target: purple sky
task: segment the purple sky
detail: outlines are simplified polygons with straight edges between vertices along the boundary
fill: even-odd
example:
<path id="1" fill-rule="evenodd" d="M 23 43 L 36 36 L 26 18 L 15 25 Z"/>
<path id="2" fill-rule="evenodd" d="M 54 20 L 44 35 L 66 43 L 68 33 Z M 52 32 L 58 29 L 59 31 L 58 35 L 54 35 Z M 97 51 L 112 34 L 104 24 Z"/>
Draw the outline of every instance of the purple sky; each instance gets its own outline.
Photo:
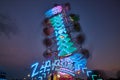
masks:
<path id="1" fill-rule="evenodd" d="M 30 65 L 35 62 L 37 61 L 42 62 L 44 59 L 42 55 L 42 54 L 45 49 L 44 44 L 43 46 L 42 41 L 44 38 L 42 31 L 43 27 L 41 23 L 44 18 L 45 18 L 44 14 L 48 9 L 53 7 L 54 3 L 62 3 L 69 2 L 71 5 L 71 13 L 75 13 L 80 15 L 80 22 L 83 30 L 86 36 L 86 39 L 84 47 L 89 49 L 92 55 L 92 56 L 88 61 L 88 67 L 91 69 L 100 69 L 113 73 L 118 70 L 120 70 L 120 18 L 120 1 L 118 0 L 89 0 L 38 0 L 0 0 L 0 14 L 1 14 L 7 17 L 5 21 L 3 22 L 8 23 L 9 27 L 14 26 L 15 30 L 17 30 L 15 34 L 16 35 L 10 35 L 9 39 L 6 35 L 2 34 L 0 36 L 0 70 L 6 71 L 9 75 L 10 76 L 21 76 L 21 74 L 25 76 L 29 71 Z"/>

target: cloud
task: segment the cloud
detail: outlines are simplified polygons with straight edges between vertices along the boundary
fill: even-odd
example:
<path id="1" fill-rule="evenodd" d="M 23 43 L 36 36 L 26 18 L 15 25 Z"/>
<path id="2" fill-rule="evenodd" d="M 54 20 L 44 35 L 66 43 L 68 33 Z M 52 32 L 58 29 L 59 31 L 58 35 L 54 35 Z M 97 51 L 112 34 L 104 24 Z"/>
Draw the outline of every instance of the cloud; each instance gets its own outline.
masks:
<path id="1" fill-rule="evenodd" d="M 12 34 L 14 35 L 18 33 L 18 29 L 16 25 L 10 17 L 6 15 L 0 14 L 0 35 L 1 35 L 5 34 L 3 35 L 10 37 L 11 33 Z"/>

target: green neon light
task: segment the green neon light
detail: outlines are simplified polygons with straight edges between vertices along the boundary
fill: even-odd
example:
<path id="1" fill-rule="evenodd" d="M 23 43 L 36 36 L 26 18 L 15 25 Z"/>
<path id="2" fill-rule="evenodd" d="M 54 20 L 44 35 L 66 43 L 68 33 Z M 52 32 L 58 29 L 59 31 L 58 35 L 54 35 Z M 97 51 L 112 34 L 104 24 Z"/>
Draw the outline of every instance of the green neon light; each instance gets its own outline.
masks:
<path id="1" fill-rule="evenodd" d="M 65 56 L 70 55 L 76 50 L 78 49 L 74 47 L 73 46 L 73 42 L 71 42 L 71 40 L 68 35 L 65 27 L 62 14 L 59 14 L 55 16 L 50 19 L 50 21 L 55 31 L 56 39 L 58 42 L 57 41 L 58 49 L 59 51 L 58 56 Z"/>
<path id="2" fill-rule="evenodd" d="M 57 45 L 59 45 L 63 43 L 64 41 L 66 43 L 70 41 L 72 39 L 69 38 L 67 38 L 63 40 L 59 40 L 57 43 Z"/>
<path id="3" fill-rule="evenodd" d="M 92 75 L 92 80 L 97 80 L 94 78 L 98 76 L 96 75 Z M 99 80 L 104 80 L 102 79 L 96 79 Z"/>
<path id="4" fill-rule="evenodd" d="M 96 80 L 93 78 L 98 76 L 96 75 L 92 75 L 92 80 Z"/>

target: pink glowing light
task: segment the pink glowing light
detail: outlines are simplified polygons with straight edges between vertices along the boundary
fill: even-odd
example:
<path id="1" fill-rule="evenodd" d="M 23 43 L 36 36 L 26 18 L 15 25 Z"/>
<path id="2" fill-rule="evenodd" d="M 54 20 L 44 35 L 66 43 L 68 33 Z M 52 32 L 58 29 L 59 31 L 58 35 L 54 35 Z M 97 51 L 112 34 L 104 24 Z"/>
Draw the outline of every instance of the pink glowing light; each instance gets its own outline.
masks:
<path id="1" fill-rule="evenodd" d="M 62 12 L 62 6 L 57 6 L 49 10 L 45 13 L 46 17 L 50 17 L 54 15 Z"/>
<path id="2" fill-rule="evenodd" d="M 62 10 L 62 6 L 56 6 L 58 7 L 54 7 L 52 10 L 53 14 L 56 14 L 61 12 Z"/>

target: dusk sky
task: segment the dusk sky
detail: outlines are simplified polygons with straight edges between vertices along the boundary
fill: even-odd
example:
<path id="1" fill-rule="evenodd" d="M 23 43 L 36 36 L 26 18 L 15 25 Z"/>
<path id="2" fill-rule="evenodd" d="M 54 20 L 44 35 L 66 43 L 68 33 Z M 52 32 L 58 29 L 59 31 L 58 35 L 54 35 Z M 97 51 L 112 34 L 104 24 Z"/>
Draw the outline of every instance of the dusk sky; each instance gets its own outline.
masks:
<path id="1" fill-rule="evenodd" d="M 103 70 L 107 72 L 110 72 L 110 75 L 116 75 L 113 73 L 119 70 L 120 70 L 120 1 L 118 0 L 0 0 L 0 26 L 5 27 L 5 30 L 0 28 L 0 71 L 5 71 L 10 77 L 14 77 L 24 76 L 29 73 L 30 66 L 35 62 L 41 62 L 45 60 L 43 57 L 43 53 L 46 49 L 42 42 L 43 42 L 44 37 L 43 32 L 42 33 L 43 27 L 42 22 L 45 17 L 44 13 L 49 9 L 52 8 L 55 3 L 62 4 L 68 1 L 71 5 L 71 13 L 75 13 L 79 15 L 80 15 L 80 23 L 84 32 L 86 36 L 86 40 L 84 46 L 82 47 L 88 48 L 91 53 L 89 54 L 93 55 L 88 60 L 88 68 L 93 69 L 98 69 Z M 1 25 L 2 23 L 6 25 Z"/>

